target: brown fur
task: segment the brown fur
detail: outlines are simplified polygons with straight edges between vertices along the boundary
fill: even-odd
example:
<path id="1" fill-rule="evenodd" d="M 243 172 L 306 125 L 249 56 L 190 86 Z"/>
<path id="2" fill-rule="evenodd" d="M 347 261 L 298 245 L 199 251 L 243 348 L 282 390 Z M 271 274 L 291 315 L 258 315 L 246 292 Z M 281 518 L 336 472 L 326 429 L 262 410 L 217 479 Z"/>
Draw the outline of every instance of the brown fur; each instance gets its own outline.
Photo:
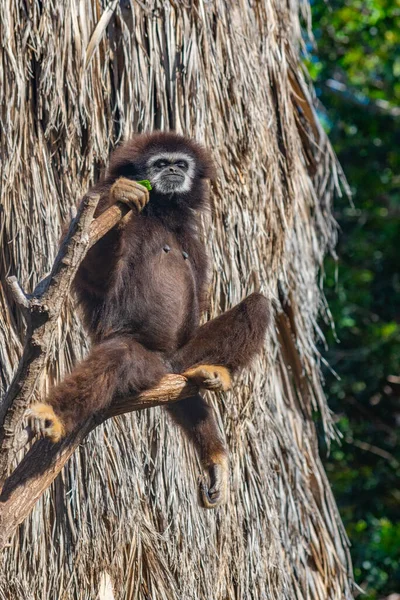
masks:
<path id="1" fill-rule="evenodd" d="M 46 403 L 54 409 L 66 433 L 94 413 L 104 409 L 118 395 L 138 392 L 156 385 L 165 373 L 186 373 L 204 387 L 229 387 L 231 374 L 246 366 L 262 347 L 269 314 L 269 304 L 261 294 L 253 294 L 231 310 L 199 328 L 199 320 L 205 305 L 209 274 L 207 253 L 198 233 L 200 212 L 209 208 L 208 186 L 206 180 L 214 175 L 213 164 L 205 150 L 192 141 L 172 133 L 159 133 L 137 136 L 113 153 L 105 178 L 94 188 L 102 194 L 95 216 L 100 214 L 118 199 L 118 193 L 109 191 L 118 178 L 145 179 L 144 166 L 146 158 L 159 151 L 184 152 L 196 159 L 196 170 L 191 192 L 166 198 L 152 191 L 147 205 L 122 228 L 115 227 L 91 249 L 79 269 L 75 282 L 75 289 L 83 314 L 85 325 L 94 345 L 89 355 L 65 380 L 52 390 Z M 212 411 L 201 395 L 173 404 L 169 409 L 170 414 L 192 440 L 209 475 L 209 488 L 202 486 L 202 504 L 208 508 L 218 505 L 226 494 L 227 480 L 227 455 Z M 188 372 L 196 365 L 202 367 Z M 218 371 L 218 366 L 227 368 Z"/>

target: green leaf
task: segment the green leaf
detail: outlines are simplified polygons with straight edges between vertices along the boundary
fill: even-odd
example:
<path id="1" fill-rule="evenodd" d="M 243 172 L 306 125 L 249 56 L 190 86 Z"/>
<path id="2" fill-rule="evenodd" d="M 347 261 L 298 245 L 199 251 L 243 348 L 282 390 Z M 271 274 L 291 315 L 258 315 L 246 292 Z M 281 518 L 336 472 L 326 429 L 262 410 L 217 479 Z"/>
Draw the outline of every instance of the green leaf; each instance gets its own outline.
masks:
<path id="1" fill-rule="evenodd" d="M 147 188 L 148 191 L 151 191 L 152 189 L 152 188 L 151 184 L 149 180 L 141 180 L 136 182 L 142 185 Z"/>

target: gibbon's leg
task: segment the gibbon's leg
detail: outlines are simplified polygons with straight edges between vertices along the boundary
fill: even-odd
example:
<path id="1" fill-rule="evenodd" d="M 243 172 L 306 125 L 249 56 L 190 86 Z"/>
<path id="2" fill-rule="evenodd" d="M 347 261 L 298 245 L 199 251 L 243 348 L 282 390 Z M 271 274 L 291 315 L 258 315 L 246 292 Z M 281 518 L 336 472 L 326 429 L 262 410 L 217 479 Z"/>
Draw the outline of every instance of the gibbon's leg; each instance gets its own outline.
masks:
<path id="1" fill-rule="evenodd" d="M 196 381 L 200 387 L 204 387 L 208 389 L 227 389 L 230 384 L 228 377 L 249 364 L 256 354 L 261 351 L 270 317 L 270 303 L 262 294 L 253 293 L 235 307 L 200 327 L 188 343 L 178 350 L 174 358 L 174 368 L 178 368 L 186 376 Z"/>
<path id="2" fill-rule="evenodd" d="M 92 415 L 108 406 L 114 396 L 136 393 L 155 386 L 168 370 L 158 355 L 146 349 L 129 335 L 122 335 L 102 342 L 94 346 L 86 359 L 81 362 L 63 381 L 52 389 L 45 403 L 34 404 L 27 412 L 34 428 L 55 442 L 72 432 L 78 424 L 83 422 Z"/>
<path id="3" fill-rule="evenodd" d="M 202 466 L 207 474 L 209 481 L 200 480 L 199 488 L 199 502 L 205 508 L 214 508 L 225 502 L 227 493 L 229 473 L 227 452 L 218 427 L 213 410 L 198 393 L 196 396 L 182 400 L 167 407 L 168 411 L 175 422 L 180 425 L 197 450 Z"/>
<path id="4" fill-rule="evenodd" d="M 254 356 L 262 349 L 270 314 L 269 303 L 265 297 L 255 292 L 231 310 L 201 326 L 188 343 L 178 350 L 173 360 L 174 371 L 182 373 L 203 388 L 216 390 L 220 389 L 227 390 L 230 386 L 230 375 L 249 364 Z M 204 507 L 212 508 L 222 503 L 226 494 L 228 478 L 228 462 L 226 449 L 221 439 L 212 409 L 200 396 L 178 402 L 168 409 L 174 419 L 180 424 L 194 444 L 199 454 L 203 466 L 208 473 L 209 489 L 203 483 L 200 488 L 200 499 Z"/>

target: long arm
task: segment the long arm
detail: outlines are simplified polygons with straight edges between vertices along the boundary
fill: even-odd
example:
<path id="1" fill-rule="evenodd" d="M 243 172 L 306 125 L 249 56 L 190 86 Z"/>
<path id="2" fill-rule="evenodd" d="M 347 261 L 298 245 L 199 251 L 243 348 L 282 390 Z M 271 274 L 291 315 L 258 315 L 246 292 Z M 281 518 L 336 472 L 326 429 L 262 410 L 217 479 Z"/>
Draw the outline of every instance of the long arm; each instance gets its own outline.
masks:
<path id="1" fill-rule="evenodd" d="M 119 245 L 126 218 L 131 218 L 133 213 L 139 213 L 147 203 L 149 199 L 148 190 L 140 184 L 125 178 L 107 179 L 93 187 L 90 193 L 100 194 L 100 198 L 94 215 L 96 219 L 115 204 L 121 202 L 127 205 L 132 211 L 105 235 L 89 250 L 76 275 L 74 286 L 79 301 L 88 294 L 94 297 L 101 297 L 109 283 L 115 264 L 119 257 Z"/>

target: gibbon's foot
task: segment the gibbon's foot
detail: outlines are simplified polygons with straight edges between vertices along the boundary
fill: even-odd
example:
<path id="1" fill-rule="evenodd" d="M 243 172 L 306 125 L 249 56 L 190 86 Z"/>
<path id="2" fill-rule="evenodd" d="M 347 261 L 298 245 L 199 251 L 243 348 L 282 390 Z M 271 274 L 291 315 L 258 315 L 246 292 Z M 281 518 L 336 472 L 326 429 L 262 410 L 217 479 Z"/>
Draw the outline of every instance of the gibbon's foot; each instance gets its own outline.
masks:
<path id="1" fill-rule="evenodd" d="M 149 200 L 149 191 L 142 185 L 127 178 L 121 177 L 112 185 L 110 192 L 112 200 L 115 203 L 119 201 L 125 203 L 132 209 L 138 213 L 140 213 L 148 202 Z"/>
<path id="2" fill-rule="evenodd" d="M 228 489 L 229 470 L 228 461 L 225 455 L 221 455 L 217 461 L 208 468 L 208 477 L 209 483 L 205 480 L 202 477 L 199 482 L 199 503 L 203 508 L 212 509 L 219 507 L 226 502 Z"/>
<path id="3" fill-rule="evenodd" d="M 59 418 L 55 413 L 51 405 L 43 403 L 37 403 L 28 409 L 24 415 L 28 417 L 31 427 L 35 433 L 49 438 L 54 443 L 58 442 L 65 434 L 65 430 L 63 425 Z"/>
<path id="4" fill-rule="evenodd" d="M 195 383 L 201 388 L 202 388 L 214 391 L 220 391 L 218 390 L 227 391 L 231 386 L 231 377 L 228 369 L 222 366 L 202 364 L 191 368 L 184 372 L 183 375 Z"/>

